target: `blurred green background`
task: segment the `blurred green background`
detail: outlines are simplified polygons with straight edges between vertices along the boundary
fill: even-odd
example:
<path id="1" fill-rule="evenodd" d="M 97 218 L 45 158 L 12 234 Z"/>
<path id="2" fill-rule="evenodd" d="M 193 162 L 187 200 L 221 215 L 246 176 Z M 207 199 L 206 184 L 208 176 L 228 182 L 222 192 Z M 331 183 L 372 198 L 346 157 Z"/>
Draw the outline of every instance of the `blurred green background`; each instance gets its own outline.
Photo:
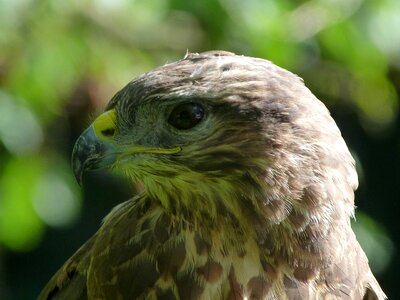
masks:
<path id="1" fill-rule="evenodd" d="M 398 284 L 400 263 L 399 249 L 400 157 L 399 93 L 400 89 L 400 0 L 337 0 L 315 1 L 210 0 L 196 1 L 174 0 L 71 0 L 0 0 L 0 299 L 33 299 L 58 267 L 99 227 L 102 217 L 116 204 L 127 199 L 132 193 L 126 184 L 106 174 L 92 174 L 86 177 L 83 190 L 75 183 L 69 163 L 70 154 L 76 137 L 105 106 L 111 96 L 136 76 L 157 66 L 183 57 L 187 50 L 194 52 L 221 49 L 241 54 L 266 58 L 304 78 L 306 84 L 330 109 L 357 161 L 361 184 L 356 195 L 357 221 L 353 223 L 358 237 L 369 257 L 373 269 L 385 292 L 393 299 L 400 299 Z"/>

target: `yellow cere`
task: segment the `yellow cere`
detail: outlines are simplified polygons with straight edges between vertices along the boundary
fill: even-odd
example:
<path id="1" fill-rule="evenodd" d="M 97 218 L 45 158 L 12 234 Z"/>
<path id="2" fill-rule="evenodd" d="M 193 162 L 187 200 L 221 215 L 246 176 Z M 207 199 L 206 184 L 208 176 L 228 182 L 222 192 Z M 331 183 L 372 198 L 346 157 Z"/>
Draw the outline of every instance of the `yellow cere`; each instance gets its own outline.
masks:
<path id="1" fill-rule="evenodd" d="M 114 136 L 116 129 L 116 122 L 117 118 L 115 108 L 105 112 L 98 117 L 92 124 L 95 135 L 100 140 L 109 142 Z M 146 147 L 138 145 L 135 145 L 131 147 L 124 147 L 120 149 L 121 151 L 120 155 L 123 156 L 130 155 L 136 153 L 142 153 L 165 154 L 174 154 L 179 152 L 182 150 L 179 146 L 171 148 L 160 148 Z"/>
<path id="2" fill-rule="evenodd" d="M 116 128 L 116 113 L 115 109 L 110 109 L 112 110 L 107 111 L 102 114 L 94 121 L 92 125 L 97 138 L 101 140 L 108 140 L 112 138 L 115 132 Z"/>

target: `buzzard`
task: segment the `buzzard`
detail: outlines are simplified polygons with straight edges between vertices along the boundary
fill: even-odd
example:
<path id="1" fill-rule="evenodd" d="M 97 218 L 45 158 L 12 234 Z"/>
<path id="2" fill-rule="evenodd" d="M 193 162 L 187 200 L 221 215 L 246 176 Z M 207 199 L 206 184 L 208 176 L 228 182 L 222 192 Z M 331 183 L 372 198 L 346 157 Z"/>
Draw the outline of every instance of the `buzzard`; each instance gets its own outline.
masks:
<path id="1" fill-rule="evenodd" d="M 72 164 L 78 182 L 86 170 L 109 168 L 125 175 L 143 186 L 143 193 L 116 206 L 105 218 L 100 228 L 58 271 L 40 294 L 39 299 L 318 299 L 385 299 L 385 295 L 370 270 L 367 259 L 349 224 L 354 212 L 354 194 L 358 181 L 353 159 L 334 121 L 326 108 L 305 86 L 300 78 L 266 60 L 220 51 L 189 53 L 182 60 L 162 66 L 132 81 L 114 96 L 105 110 L 77 140 L 72 156 Z"/>

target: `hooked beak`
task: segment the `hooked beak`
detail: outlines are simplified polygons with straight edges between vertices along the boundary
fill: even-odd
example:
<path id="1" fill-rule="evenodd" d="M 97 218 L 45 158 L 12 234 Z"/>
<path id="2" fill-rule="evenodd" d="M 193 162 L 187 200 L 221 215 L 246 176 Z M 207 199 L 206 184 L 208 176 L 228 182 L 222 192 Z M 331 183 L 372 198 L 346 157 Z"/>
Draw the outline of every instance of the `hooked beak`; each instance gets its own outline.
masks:
<path id="1" fill-rule="evenodd" d="M 115 138 L 117 119 L 115 110 L 111 109 L 103 113 L 94 121 L 90 127 L 85 130 L 77 140 L 72 153 L 72 168 L 77 181 L 81 186 L 83 173 L 88 170 L 94 170 L 106 168 L 112 166 L 117 160 L 127 156 L 134 155 L 138 153 L 158 154 L 162 155 L 175 154 L 179 153 L 183 149 L 179 146 L 168 148 L 151 147 L 132 144 L 130 145 L 119 145 L 115 142 Z"/>
<path id="2" fill-rule="evenodd" d="M 95 170 L 105 168 L 111 166 L 115 162 L 116 158 L 116 150 L 113 144 L 108 141 L 104 140 L 100 140 L 96 135 L 94 129 L 92 125 L 84 131 L 77 140 L 73 149 L 72 156 L 72 166 L 75 177 L 80 186 L 82 183 L 82 177 L 84 172 L 88 170 Z"/>

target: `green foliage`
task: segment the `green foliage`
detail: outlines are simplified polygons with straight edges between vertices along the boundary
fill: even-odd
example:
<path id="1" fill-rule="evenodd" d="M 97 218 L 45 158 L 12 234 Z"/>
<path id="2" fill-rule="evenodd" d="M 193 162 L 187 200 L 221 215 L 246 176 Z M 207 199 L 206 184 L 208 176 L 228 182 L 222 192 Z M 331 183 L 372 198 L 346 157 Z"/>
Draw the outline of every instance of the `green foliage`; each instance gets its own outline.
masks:
<path id="1" fill-rule="evenodd" d="M 9 159 L 3 171 L 2 178 L 0 185 L 2 199 L 1 203 L 0 218 L 0 239 L 2 243 L 14 250 L 25 249 L 30 249 L 37 244 L 39 236 L 43 230 L 43 225 L 39 218 L 35 212 L 31 200 L 31 196 L 35 183 L 37 174 L 40 172 L 40 163 L 26 159 L 17 159 Z"/>
<path id="2" fill-rule="evenodd" d="M 367 135 L 375 137 L 386 136 L 393 128 L 399 112 L 399 82 L 394 80 L 400 71 L 400 2 L 396 0 L 370 1 L 357 0 L 341 1 L 316 0 L 306 1 L 223 0 L 217 1 L 156 0 L 78 1 L 0 0 L 0 245 L 12 251 L 29 251 L 38 246 L 46 227 L 70 226 L 79 217 L 81 206 L 81 195 L 69 169 L 69 152 L 76 134 L 88 124 L 87 116 L 97 114 L 114 93 L 134 77 L 159 65 L 183 57 L 187 50 L 194 52 L 216 49 L 223 49 L 241 54 L 266 58 L 304 77 L 307 86 L 332 108 L 339 107 L 354 112 Z M 390 243 L 385 231 L 363 215 L 355 227 L 360 239 L 365 240 L 373 266 L 382 254 L 389 258 Z M 388 264 L 382 264 L 376 268 L 383 270 Z"/>
<path id="3" fill-rule="evenodd" d="M 394 246 L 385 229 L 370 217 L 361 212 L 357 214 L 357 220 L 352 222 L 352 227 L 356 234 L 357 238 L 370 261 L 371 268 L 375 275 L 385 271 L 393 258 L 394 250 Z"/>
<path id="4" fill-rule="evenodd" d="M 35 248 L 40 241 L 40 238 L 43 233 L 44 225 L 55 226 L 65 226 L 73 222 L 79 214 L 80 202 L 80 198 L 75 184 L 64 161 L 57 158 L 43 158 L 37 155 L 27 155 L 25 156 L 18 156 L 8 159 L 6 164 L 3 168 L 0 183 L 1 200 L 0 205 L 0 242 L 14 251 L 25 251 Z"/>

